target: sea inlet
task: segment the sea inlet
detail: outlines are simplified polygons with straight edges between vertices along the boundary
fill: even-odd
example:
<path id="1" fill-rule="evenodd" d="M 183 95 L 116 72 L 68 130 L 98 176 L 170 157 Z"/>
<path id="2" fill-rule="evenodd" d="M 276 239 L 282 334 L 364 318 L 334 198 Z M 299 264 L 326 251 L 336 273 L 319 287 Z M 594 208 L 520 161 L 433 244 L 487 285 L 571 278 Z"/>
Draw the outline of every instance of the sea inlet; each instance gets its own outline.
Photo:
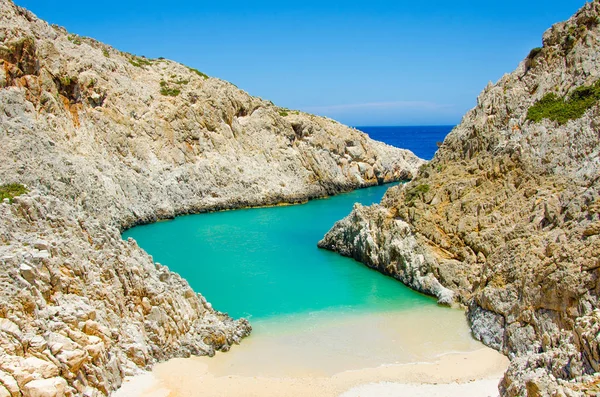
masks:
<path id="1" fill-rule="evenodd" d="M 124 238 L 132 237 L 157 261 L 183 276 L 195 291 L 201 292 L 214 308 L 235 318 L 244 317 L 249 319 L 254 329 L 252 335 L 228 353 L 219 353 L 211 362 L 211 372 L 219 377 L 231 375 L 272 377 L 299 376 L 328 376 L 345 371 L 399 364 L 432 361 L 447 353 L 470 352 L 483 348 L 481 344 L 472 339 L 463 311 L 438 306 L 436 300 L 413 291 L 394 279 L 383 275 L 351 259 L 317 248 L 317 243 L 336 221 L 346 216 L 356 202 L 368 205 L 380 201 L 388 186 L 378 186 L 298 205 L 239 210 L 183 216 L 172 220 L 132 228 L 123 234 Z"/>

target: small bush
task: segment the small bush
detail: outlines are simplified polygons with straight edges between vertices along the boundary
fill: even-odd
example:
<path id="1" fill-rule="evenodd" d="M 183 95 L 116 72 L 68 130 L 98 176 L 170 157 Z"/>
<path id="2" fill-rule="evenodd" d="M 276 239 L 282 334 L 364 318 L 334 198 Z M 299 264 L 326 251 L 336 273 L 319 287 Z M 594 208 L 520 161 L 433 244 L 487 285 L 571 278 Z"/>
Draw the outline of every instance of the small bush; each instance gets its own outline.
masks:
<path id="1" fill-rule="evenodd" d="M 285 117 L 289 115 L 289 113 L 288 112 L 284 110 L 280 110 L 279 113 L 280 116 Z"/>
<path id="2" fill-rule="evenodd" d="M 525 61 L 525 65 L 526 73 L 531 69 L 536 66 L 537 62 L 535 58 L 543 52 L 543 48 L 539 47 L 535 48 L 533 48 L 528 55 Z"/>
<path id="3" fill-rule="evenodd" d="M 532 60 L 543 51 L 543 48 L 539 47 L 537 47 L 532 49 L 527 57 L 527 58 Z"/>
<path id="4" fill-rule="evenodd" d="M 104 56 L 108 58 L 110 57 L 109 51 L 105 48 L 104 47 L 102 51 Z"/>
<path id="5" fill-rule="evenodd" d="M 77 36 L 72 34 L 67 36 L 68 40 L 72 42 L 73 44 L 77 45 L 81 45 L 82 43 L 79 37 L 77 37 Z"/>
<path id="6" fill-rule="evenodd" d="M 0 202 L 7 198 L 8 198 L 10 203 L 12 203 L 15 196 L 16 197 L 29 192 L 29 191 L 24 185 L 16 183 L 11 183 L 13 184 L 8 184 L 0 185 Z"/>
<path id="7" fill-rule="evenodd" d="M 144 58 L 138 57 L 134 57 L 133 59 L 129 59 L 130 64 L 134 65 L 132 66 L 143 68 L 141 67 L 152 65 L 152 62 Z"/>
<path id="8" fill-rule="evenodd" d="M 175 97 L 179 95 L 181 91 L 179 89 L 175 88 L 163 87 L 162 89 L 161 87 L 160 93 L 165 96 L 170 96 Z"/>
<path id="9" fill-rule="evenodd" d="M 171 96 L 175 97 L 179 95 L 181 91 L 178 88 L 170 87 L 166 81 L 162 80 L 160 82 L 161 90 L 160 88 L 160 93 L 165 96 Z"/>
<path id="10" fill-rule="evenodd" d="M 188 67 L 188 69 L 192 72 L 205 79 L 209 79 L 209 76 L 205 74 L 194 68 Z"/>
<path id="11" fill-rule="evenodd" d="M 557 122 L 561 125 L 565 124 L 570 120 L 581 118 L 585 112 L 597 103 L 600 98 L 600 80 L 591 86 L 582 86 L 577 88 L 567 99 L 560 97 L 554 93 L 550 93 L 546 95 L 529 108 L 526 119 L 537 123 L 546 118 Z"/>
<path id="12" fill-rule="evenodd" d="M 430 186 L 427 184 L 420 184 L 418 185 L 413 187 L 407 190 L 405 194 L 406 201 L 410 202 L 415 200 L 416 198 L 422 196 L 420 195 L 425 194 L 430 191 Z"/>

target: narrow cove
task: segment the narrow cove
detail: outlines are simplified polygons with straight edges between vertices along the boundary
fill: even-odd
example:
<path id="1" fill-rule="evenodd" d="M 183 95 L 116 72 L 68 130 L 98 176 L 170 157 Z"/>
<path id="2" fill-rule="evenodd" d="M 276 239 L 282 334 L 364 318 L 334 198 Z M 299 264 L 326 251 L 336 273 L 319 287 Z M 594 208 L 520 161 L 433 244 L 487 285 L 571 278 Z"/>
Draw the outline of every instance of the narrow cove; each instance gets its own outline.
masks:
<path id="1" fill-rule="evenodd" d="M 132 237 L 157 261 L 180 274 L 217 309 L 235 317 L 247 317 L 254 328 L 252 335 L 230 351 L 207 361 L 212 374 L 218 376 L 251 376 L 274 377 L 305 376 L 329 376 L 346 371 L 390 365 L 433 361 L 448 353 L 471 352 L 483 348 L 481 344 L 472 339 L 462 311 L 439 307 L 434 299 L 415 292 L 400 283 L 350 259 L 317 248 L 316 244 L 335 222 L 348 214 L 356 201 L 366 205 L 380 201 L 388 186 L 379 186 L 300 205 L 240 210 L 178 217 L 174 220 L 136 227 L 125 232 L 123 238 Z"/>

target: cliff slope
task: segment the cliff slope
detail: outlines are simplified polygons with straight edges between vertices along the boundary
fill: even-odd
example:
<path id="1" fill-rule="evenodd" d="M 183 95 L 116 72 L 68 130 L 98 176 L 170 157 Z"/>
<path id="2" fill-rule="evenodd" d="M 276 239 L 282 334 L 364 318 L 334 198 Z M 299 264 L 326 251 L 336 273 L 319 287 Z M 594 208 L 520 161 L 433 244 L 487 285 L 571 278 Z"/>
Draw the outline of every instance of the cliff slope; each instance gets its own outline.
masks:
<path id="1" fill-rule="evenodd" d="M 120 232 L 125 227 L 186 213 L 285 202 L 295 202 L 356 188 L 412 177 L 423 161 L 407 152 L 370 140 L 365 134 L 330 120 L 284 109 L 178 63 L 162 59 L 152 60 L 123 53 L 92 39 L 80 37 L 48 24 L 7 0 L 0 0 L 0 185 L 26 184 L 28 193 L 0 202 L 0 396 L 106 395 L 120 386 L 123 377 L 170 357 L 226 350 L 250 332 L 248 323 L 217 312 L 181 278 L 153 260 L 132 241 L 121 241 Z"/>
<path id="2" fill-rule="evenodd" d="M 506 75 L 495 85 L 490 84 L 478 98 L 477 104 L 448 136 L 432 161 L 421 168 L 416 178 L 407 185 L 390 189 L 379 206 L 356 208 L 327 234 L 319 246 L 342 252 L 397 278 L 413 288 L 435 296 L 443 303 L 457 302 L 468 307 L 468 316 L 474 335 L 485 343 L 507 354 L 513 361 L 500 386 L 503 396 L 580 395 L 585 392 L 595 393 L 597 380 L 586 376 L 600 371 L 598 294 L 600 290 L 600 109 L 598 105 L 600 81 L 600 1 L 587 4 L 567 22 L 556 24 L 543 35 L 543 48 L 534 49 L 512 74 Z"/>

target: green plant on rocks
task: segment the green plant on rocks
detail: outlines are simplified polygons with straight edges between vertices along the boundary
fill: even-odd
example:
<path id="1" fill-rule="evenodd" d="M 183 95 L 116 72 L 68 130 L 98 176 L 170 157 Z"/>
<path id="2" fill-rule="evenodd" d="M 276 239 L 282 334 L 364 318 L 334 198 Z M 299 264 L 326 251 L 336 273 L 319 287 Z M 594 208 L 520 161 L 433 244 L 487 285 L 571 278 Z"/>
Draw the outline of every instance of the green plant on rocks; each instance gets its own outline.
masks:
<path id="1" fill-rule="evenodd" d="M 544 119 L 549 119 L 557 122 L 561 125 L 565 124 L 570 120 L 578 119 L 583 116 L 585 112 L 597 103 L 600 98 L 600 80 L 592 85 L 586 86 L 581 86 L 574 90 L 568 98 L 561 97 L 554 93 L 547 94 L 533 105 L 529 108 L 526 119 L 537 123 Z"/>
<path id="2" fill-rule="evenodd" d="M 80 45 L 82 44 L 81 40 L 78 36 L 71 34 L 67 36 L 68 40 L 72 42 L 72 43 L 76 45 Z"/>
<path id="3" fill-rule="evenodd" d="M 145 58 L 141 57 L 135 57 L 131 59 L 129 59 L 130 64 L 134 65 L 132 66 L 143 68 L 144 66 L 148 66 L 152 65 L 152 62 L 149 60 Z"/>
<path id="4" fill-rule="evenodd" d="M 15 196 L 16 197 L 29 192 L 29 191 L 24 185 L 16 183 L 12 183 L 10 184 L 6 184 L 0 185 L 0 201 L 2 201 L 7 198 L 11 204 Z"/>
<path id="5" fill-rule="evenodd" d="M 165 96 L 170 96 L 174 97 L 178 96 L 181 92 L 181 90 L 179 89 L 174 87 L 170 87 L 168 83 L 166 81 L 162 80 L 161 79 L 160 86 L 161 86 L 160 93 Z"/>
<path id="6" fill-rule="evenodd" d="M 405 194 L 405 198 L 407 202 L 411 202 L 413 201 L 418 197 L 429 192 L 430 188 L 431 187 L 427 184 L 419 184 L 419 185 L 412 187 L 407 190 Z"/>
<path id="7" fill-rule="evenodd" d="M 209 79 L 209 76 L 198 70 L 194 68 L 188 67 L 188 69 L 192 72 L 205 79 Z"/>

